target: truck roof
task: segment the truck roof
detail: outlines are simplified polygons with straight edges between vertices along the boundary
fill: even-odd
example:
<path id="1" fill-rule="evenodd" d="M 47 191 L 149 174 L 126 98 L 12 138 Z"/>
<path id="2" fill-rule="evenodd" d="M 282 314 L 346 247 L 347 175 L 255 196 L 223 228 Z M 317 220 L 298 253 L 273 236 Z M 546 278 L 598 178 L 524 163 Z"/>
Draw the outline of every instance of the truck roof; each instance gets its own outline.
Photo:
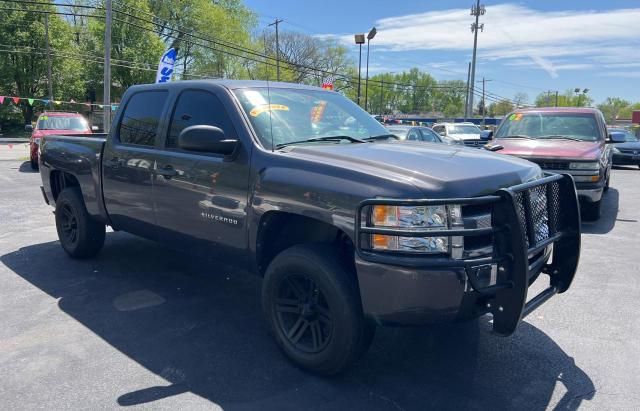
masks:
<path id="1" fill-rule="evenodd" d="M 584 107 L 536 107 L 534 108 L 523 108 L 514 110 L 514 113 L 533 113 L 537 112 L 548 113 L 597 113 L 600 111 L 596 108 Z"/>
<path id="2" fill-rule="evenodd" d="M 205 79 L 201 80 L 184 80 L 155 84 L 145 84 L 132 86 L 131 89 L 137 90 L 142 89 L 169 88 L 185 88 L 202 87 L 214 85 L 221 86 L 230 89 L 236 89 L 257 87 L 261 87 L 297 89 L 305 89 L 319 91 L 326 91 L 319 87 L 293 83 L 257 80 L 240 80 L 218 79 Z"/>
<path id="3" fill-rule="evenodd" d="M 39 115 L 43 115 L 51 117 L 60 116 L 67 116 L 65 117 L 72 116 L 79 116 L 81 115 L 77 112 L 71 111 L 51 111 L 45 110 Z"/>

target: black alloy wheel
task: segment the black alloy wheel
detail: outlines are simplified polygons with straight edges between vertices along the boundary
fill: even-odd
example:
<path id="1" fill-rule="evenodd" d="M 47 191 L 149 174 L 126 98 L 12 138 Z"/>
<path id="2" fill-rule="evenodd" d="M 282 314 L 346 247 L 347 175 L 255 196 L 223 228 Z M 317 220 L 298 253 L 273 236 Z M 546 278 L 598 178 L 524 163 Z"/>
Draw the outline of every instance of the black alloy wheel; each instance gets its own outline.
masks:
<path id="1" fill-rule="evenodd" d="M 282 279 L 279 286 L 276 302 L 277 323 L 289 342 L 296 348 L 303 352 L 312 354 L 317 353 L 325 349 L 332 337 L 333 331 L 333 314 L 327 303 L 325 296 L 316 283 L 309 277 L 299 274 L 291 274 Z"/>
<path id="2" fill-rule="evenodd" d="M 78 219 L 73 210 L 69 204 L 64 204 L 60 209 L 61 213 L 60 218 L 61 231 L 61 235 L 64 237 L 63 240 L 66 244 L 73 245 L 77 244 L 78 238 Z"/>

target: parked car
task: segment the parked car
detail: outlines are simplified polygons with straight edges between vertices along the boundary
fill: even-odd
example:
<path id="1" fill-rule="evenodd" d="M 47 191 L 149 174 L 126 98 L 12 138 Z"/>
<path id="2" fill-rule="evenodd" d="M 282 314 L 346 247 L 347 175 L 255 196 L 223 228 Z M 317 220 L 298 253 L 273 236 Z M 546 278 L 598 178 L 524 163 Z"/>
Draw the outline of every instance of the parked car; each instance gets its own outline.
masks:
<path id="1" fill-rule="evenodd" d="M 474 124 L 469 122 L 463 122 L 459 123 L 435 123 L 432 128 L 436 133 L 440 135 L 443 141 L 449 144 L 457 144 L 471 147 L 480 148 L 487 143 L 487 137 L 483 138 L 482 130 Z"/>
<path id="2" fill-rule="evenodd" d="M 48 135 L 60 134 L 71 135 L 83 135 L 92 134 L 95 129 L 90 127 L 86 119 L 80 114 L 76 112 L 48 111 L 44 111 L 37 119 L 35 129 L 31 124 L 25 125 L 25 131 L 32 132 L 30 140 L 30 164 L 32 169 L 38 169 L 38 154 L 41 138 Z"/>
<path id="3" fill-rule="evenodd" d="M 400 140 L 429 142 L 442 143 L 440 136 L 431 129 L 427 127 L 417 126 L 386 126 L 387 130 L 393 135 L 394 135 Z"/>
<path id="4" fill-rule="evenodd" d="M 583 210 L 583 217 L 587 220 L 597 220 L 600 216 L 603 191 L 608 190 L 612 161 L 611 140 L 608 135 L 603 115 L 599 110 L 591 108 L 542 108 L 520 109 L 507 115 L 493 136 L 493 141 L 485 147 L 490 150 L 523 158 L 536 163 L 545 171 L 553 173 L 568 173 L 573 176 L 578 190 L 578 194 Z"/>
<path id="5" fill-rule="evenodd" d="M 56 227 L 62 248 L 74 259 L 95 256 L 104 245 L 106 225 L 192 252 L 202 253 L 222 264 L 231 264 L 263 276 L 262 302 L 265 316 L 279 348 L 298 366 L 322 374 L 333 374 L 345 369 L 367 350 L 377 325 L 418 325 L 471 319 L 489 313 L 493 315 L 493 329 L 498 336 L 514 333 L 521 319 L 557 293 L 568 291 L 579 261 L 580 233 L 578 202 L 572 178 L 567 175 L 544 175 L 538 166 L 528 161 L 478 150 L 463 150 L 442 144 L 417 144 L 407 151 L 406 144 L 388 138 L 389 132 L 362 109 L 339 93 L 303 85 L 254 81 L 208 80 L 141 85 L 128 88 L 115 116 L 110 134 L 84 138 L 61 136 L 46 137 L 41 148 L 40 170 L 45 201 L 54 206 Z M 543 274 L 551 283 L 527 302 L 528 288 Z"/>
<path id="6" fill-rule="evenodd" d="M 640 169 L 640 140 L 634 133 L 627 129 L 623 128 L 609 128 L 608 130 L 612 139 L 615 143 L 612 148 L 613 156 L 613 165 L 637 165 Z"/>

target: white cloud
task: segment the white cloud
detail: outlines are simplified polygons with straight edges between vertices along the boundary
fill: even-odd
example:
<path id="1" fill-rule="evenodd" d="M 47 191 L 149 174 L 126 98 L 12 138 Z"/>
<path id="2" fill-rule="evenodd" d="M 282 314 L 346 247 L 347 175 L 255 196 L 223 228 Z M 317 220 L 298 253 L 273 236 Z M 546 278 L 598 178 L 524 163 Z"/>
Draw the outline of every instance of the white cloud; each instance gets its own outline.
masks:
<path id="1" fill-rule="evenodd" d="M 487 7 L 487 12 L 480 20 L 485 24 L 483 32 L 479 33 L 479 58 L 491 60 L 507 60 L 519 62 L 526 59 L 547 72 L 552 77 L 557 77 L 560 71 L 588 69 L 599 63 L 618 64 L 640 64 L 640 39 L 635 28 L 640 20 L 640 8 L 634 8 L 603 11 L 576 10 L 556 11 L 541 11 L 517 4 L 504 3 Z M 374 45 L 379 50 L 396 51 L 437 50 L 470 51 L 474 37 L 469 29 L 473 19 L 467 8 L 436 11 L 380 19 L 375 24 L 378 30 Z M 558 62 L 553 60 L 570 57 L 579 57 L 590 62 Z M 339 39 L 347 44 L 353 43 L 353 35 L 337 35 Z"/>

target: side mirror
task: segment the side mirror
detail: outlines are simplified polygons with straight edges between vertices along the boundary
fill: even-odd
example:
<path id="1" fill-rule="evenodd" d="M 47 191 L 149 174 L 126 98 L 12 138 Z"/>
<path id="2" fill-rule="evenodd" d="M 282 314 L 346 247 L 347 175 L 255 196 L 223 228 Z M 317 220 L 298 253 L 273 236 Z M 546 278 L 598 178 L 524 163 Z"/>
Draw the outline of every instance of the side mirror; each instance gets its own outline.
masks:
<path id="1" fill-rule="evenodd" d="M 606 141 L 608 143 L 624 143 L 626 140 L 624 133 L 615 132 L 611 133 L 610 133 Z"/>
<path id="2" fill-rule="evenodd" d="M 24 130 L 27 132 L 32 132 L 33 130 L 33 125 L 29 124 L 27 124 L 24 126 Z"/>
<path id="3" fill-rule="evenodd" d="M 191 151 L 229 155 L 233 153 L 238 143 L 237 139 L 226 139 L 223 130 L 215 126 L 203 125 L 196 125 L 185 128 L 180 134 L 178 138 L 178 146 L 182 149 Z"/>
<path id="4" fill-rule="evenodd" d="M 96 132 L 100 129 L 96 126 L 91 126 L 91 130 L 92 132 Z"/>
<path id="5" fill-rule="evenodd" d="M 480 136 L 481 139 L 485 140 L 489 140 L 493 138 L 493 131 L 487 130 L 483 130 L 485 131 L 481 131 Z"/>

